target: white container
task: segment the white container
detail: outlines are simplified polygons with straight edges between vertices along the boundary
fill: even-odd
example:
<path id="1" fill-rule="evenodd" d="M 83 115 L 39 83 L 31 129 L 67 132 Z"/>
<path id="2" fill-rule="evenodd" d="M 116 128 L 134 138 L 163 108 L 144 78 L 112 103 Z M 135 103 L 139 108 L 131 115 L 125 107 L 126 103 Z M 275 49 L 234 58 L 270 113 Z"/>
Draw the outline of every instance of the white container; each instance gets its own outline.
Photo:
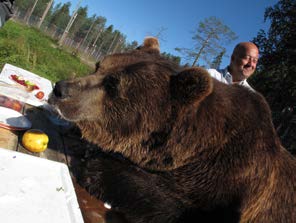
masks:
<path id="1" fill-rule="evenodd" d="M 79 206 L 71 178 L 68 168 L 65 164 L 21 153 L 0 148 L 0 213 L 1 222 L 10 223 L 83 223 L 83 218 Z"/>

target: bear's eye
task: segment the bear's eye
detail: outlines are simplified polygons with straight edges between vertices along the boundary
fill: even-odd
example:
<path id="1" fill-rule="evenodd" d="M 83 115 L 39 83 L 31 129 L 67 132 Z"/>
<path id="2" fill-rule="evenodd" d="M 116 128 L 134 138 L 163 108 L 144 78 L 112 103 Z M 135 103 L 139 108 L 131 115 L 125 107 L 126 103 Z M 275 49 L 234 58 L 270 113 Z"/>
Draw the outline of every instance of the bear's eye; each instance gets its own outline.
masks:
<path id="1" fill-rule="evenodd" d="M 118 91 L 117 86 L 118 88 L 119 81 L 118 79 L 112 76 L 106 76 L 108 77 L 104 78 L 103 83 L 104 84 L 102 84 L 106 92 L 111 98 L 116 98 L 114 97 L 118 96 Z"/>

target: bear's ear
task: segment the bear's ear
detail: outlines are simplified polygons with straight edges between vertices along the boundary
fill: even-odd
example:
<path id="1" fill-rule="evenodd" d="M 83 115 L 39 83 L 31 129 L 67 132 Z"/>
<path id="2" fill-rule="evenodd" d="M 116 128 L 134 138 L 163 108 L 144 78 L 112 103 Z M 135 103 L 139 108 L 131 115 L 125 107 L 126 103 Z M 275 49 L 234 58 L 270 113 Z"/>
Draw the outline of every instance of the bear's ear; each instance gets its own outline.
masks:
<path id="1" fill-rule="evenodd" d="M 197 67 L 193 68 L 188 68 L 182 71 L 176 75 L 172 76 L 170 82 L 170 88 L 172 99 L 177 101 L 182 104 L 198 104 L 213 91 L 213 81 L 210 75 L 205 69 Z"/>
<path id="2" fill-rule="evenodd" d="M 144 50 L 149 52 L 158 53 L 159 55 L 160 51 L 160 48 L 158 39 L 154 37 L 146 37 L 144 41 L 143 45 L 140 46 L 136 49 Z"/>

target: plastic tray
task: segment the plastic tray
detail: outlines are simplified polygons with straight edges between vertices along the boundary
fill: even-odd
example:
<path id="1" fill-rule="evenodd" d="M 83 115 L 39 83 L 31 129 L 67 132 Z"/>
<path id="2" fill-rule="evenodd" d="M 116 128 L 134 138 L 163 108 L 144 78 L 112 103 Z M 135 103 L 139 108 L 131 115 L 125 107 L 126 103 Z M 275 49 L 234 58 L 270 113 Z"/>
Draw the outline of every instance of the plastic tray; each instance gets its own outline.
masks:
<path id="1" fill-rule="evenodd" d="M 0 210 L 1 222 L 18 223 L 34 222 L 43 223 L 84 223 L 68 168 L 65 164 L 21 153 L 0 148 L 0 174 L 1 178 L 0 189 Z"/>
<path id="2" fill-rule="evenodd" d="M 8 89 L 8 87 L 5 87 L 1 86 L 1 93 L 9 96 L 13 96 L 16 95 L 18 100 L 23 101 L 34 106 L 42 106 L 47 100 L 49 95 L 52 91 L 52 85 L 51 81 L 38 75 L 18 67 L 14 66 L 10 64 L 5 64 L 0 74 L 0 81 L 7 84 L 11 85 L 10 88 L 15 88 L 13 89 Z M 17 83 L 11 79 L 11 75 L 16 75 L 20 77 L 37 85 L 39 87 L 38 91 L 37 89 L 30 92 L 25 91 L 22 86 Z M 44 92 L 44 96 L 42 99 L 38 99 L 35 95 L 40 91 Z M 20 89 L 21 89 L 25 92 L 25 96 L 24 93 L 20 96 Z M 15 92 L 11 93 L 11 91 L 16 91 L 18 90 L 19 92 Z"/>

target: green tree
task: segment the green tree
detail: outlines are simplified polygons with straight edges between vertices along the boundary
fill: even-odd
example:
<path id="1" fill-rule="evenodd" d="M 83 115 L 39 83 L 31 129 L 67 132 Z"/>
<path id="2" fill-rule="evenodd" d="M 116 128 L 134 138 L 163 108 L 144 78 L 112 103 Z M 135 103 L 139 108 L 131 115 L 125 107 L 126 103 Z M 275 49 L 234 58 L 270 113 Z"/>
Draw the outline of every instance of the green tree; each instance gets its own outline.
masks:
<path id="1" fill-rule="evenodd" d="M 37 17 L 41 18 L 43 14 L 46 7 L 50 0 L 38 0 L 38 3 L 37 3 L 35 8 L 33 12 L 33 15 Z"/>
<path id="2" fill-rule="evenodd" d="M 86 19 L 86 20 L 81 29 L 83 30 L 79 33 L 84 35 L 81 36 L 82 39 L 81 44 L 83 45 L 90 46 L 91 42 L 95 44 L 97 37 L 100 37 L 97 35 L 100 35 L 106 22 L 106 18 L 99 16 L 98 18 L 95 14 L 91 17 Z"/>
<path id="3" fill-rule="evenodd" d="M 219 69 L 221 63 L 224 56 L 226 52 L 226 50 L 224 47 L 223 50 L 215 57 L 210 66 L 210 67 L 215 69 Z"/>
<path id="4" fill-rule="evenodd" d="M 282 123 L 282 111 L 288 108 L 296 110 L 296 25 L 296 0 L 281 0 L 272 7 L 268 7 L 265 12 L 264 17 L 265 21 L 270 20 L 270 27 L 267 33 L 263 30 L 260 30 L 254 41 L 259 47 L 261 56 L 257 71 L 250 80 L 255 89 L 262 93 L 266 98 L 273 112 L 274 123 L 279 127 Z M 294 147 L 296 150 L 296 143 L 294 139 Z M 291 134 L 288 138 L 293 138 Z M 285 145 L 285 139 L 282 139 L 284 143 Z M 296 119 L 296 111 L 294 114 Z"/>
<path id="5" fill-rule="evenodd" d="M 25 1 L 21 0 L 16 0 L 14 3 L 15 7 L 22 11 L 24 11 L 24 12 L 31 8 L 34 4 L 34 2 L 37 0 L 29 0 Z"/>
<path id="6" fill-rule="evenodd" d="M 48 21 L 49 25 L 51 25 L 59 28 L 60 32 L 62 33 L 65 28 L 66 28 L 67 24 L 70 19 L 70 14 L 69 16 L 71 4 L 72 3 L 68 2 L 62 5 L 61 3 L 60 3 L 55 6 L 51 11 L 50 9 L 50 14 L 46 20 Z"/>
<path id="7" fill-rule="evenodd" d="M 174 62 L 177 64 L 180 64 L 181 60 L 181 58 L 177 56 L 175 56 L 169 53 L 164 52 L 162 53 L 161 54 L 161 55 Z"/>
<path id="8" fill-rule="evenodd" d="M 26 20 L 33 19 L 36 21 L 38 21 L 42 16 L 46 8 L 46 7 L 50 0 L 29 0 L 25 1 L 17 0 L 15 2 L 15 6 L 20 10 L 23 12 L 27 13 L 26 14 L 25 16 Z"/>
<path id="9" fill-rule="evenodd" d="M 14 6 L 23 11 L 27 11 L 31 5 L 32 6 L 34 4 L 34 0 L 29 0 L 25 1 L 21 0 L 16 0 L 14 4 L 16 5 Z"/>
<path id="10" fill-rule="evenodd" d="M 87 37 L 86 41 L 85 41 L 88 48 L 91 47 L 97 48 L 98 47 L 98 43 L 100 40 L 99 38 L 101 37 L 103 32 L 104 32 L 105 22 L 106 24 L 106 18 L 101 16 L 97 16 L 93 22 L 93 27 L 90 31 L 88 37 L 87 36 L 83 37 L 86 38 Z"/>
<path id="11" fill-rule="evenodd" d="M 107 54 L 111 54 L 115 52 L 115 50 L 116 46 L 119 41 L 121 37 L 120 35 L 121 35 L 119 31 L 117 30 L 115 30 L 112 35 L 112 40 L 108 48 Z"/>
<path id="12" fill-rule="evenodd" d="M 113 35 L 113 25 L 110 25 L 105 29 L 100 37 L 98 42 L 97 43 L 98 48 L 102 55 L 106 55 L 108 52 L 110 46 L 112 42 L 114 36 Z"/>
<path id="13" fill-rule="evenodd" d="M 210 64 L 210 60 L 217 55 L 223 50 L 224 46 L 237 38 L 236 34 L 226 25 L 219 19 L 215 17 L 210 17 L 199 23 L 199 25 L 192 38 L 195 43 L 193 48 L 175 48 L 179 52 L 185 54 L 187 60 L 193 60 L 192 66 L 195 66 L 201 57 L 207 64 Z"/>
<path id="14" fill-rule="evenodd" d="M 79 7 L 77 11 L 77 15 L 75 20 L 69 31 L 70 31 L 70 33 L 78 39 L 78 40 L 83 39 L 84 35 L 86 35 L 88 27 L 87 27 L 89 24 L 87 16 L 88 12 L 87 13 L 88 9 L 87 6 L 85 7 Z M 83 24 L 85 24 L 87 25 L 83 27 Z"/>
<path id="15" fill-rule="evenodd" d="M 125 44 L 125 50 L 127 51 L 132 50 L 138 47 L 139 45 L 140 44 L 136 41 L 132 41 L 130 44 L 129 42 Z"/>

